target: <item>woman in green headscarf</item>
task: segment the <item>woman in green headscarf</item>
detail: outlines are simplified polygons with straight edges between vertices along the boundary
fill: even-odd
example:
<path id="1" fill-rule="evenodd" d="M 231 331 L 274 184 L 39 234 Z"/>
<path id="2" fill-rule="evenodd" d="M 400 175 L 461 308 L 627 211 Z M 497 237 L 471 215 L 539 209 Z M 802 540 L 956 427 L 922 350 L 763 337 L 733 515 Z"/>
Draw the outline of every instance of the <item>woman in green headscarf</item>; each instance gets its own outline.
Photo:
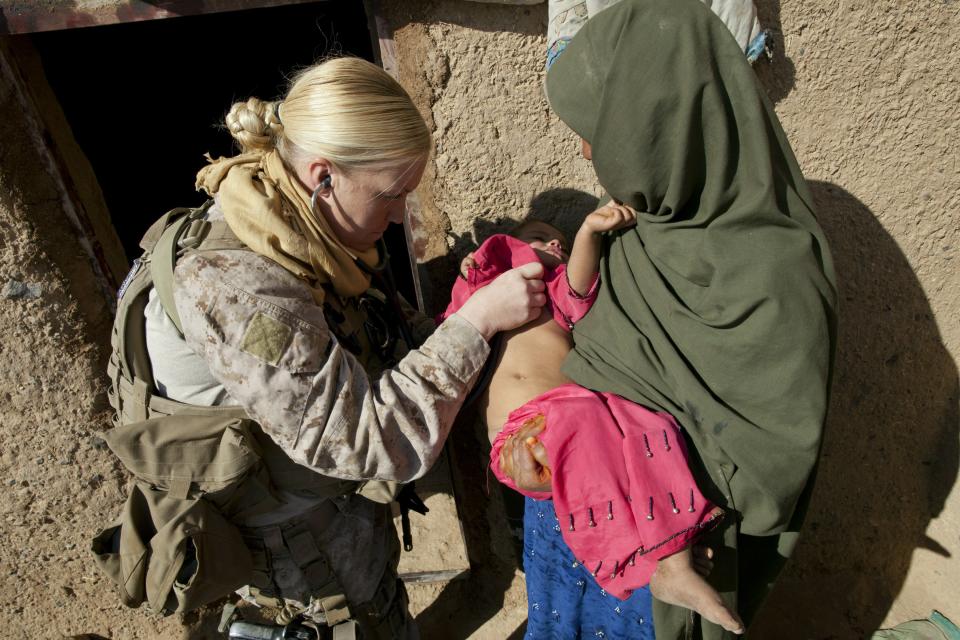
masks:
<path id="1" fill-rule="evenodd" d="M 833 266 L 825 238 L 814 217 L 812 198 L 773 110 L 740 49 L 723 23 L 698 0 L 625 0 L 590 19 L 547 73 L 547 94 L 554 111 L 585 143 L 599 180 L 611 198 L 637 209 L 639 224 L 605 239 L 599 299 L 574 331 L 575 346 L 564 371 L 581 386 L 621 395 L 647 407 L 670 412 L 683 426 L 691 442 L 694 472 L 704 493 L 728 511 L 725 528 L 717 533 L 712 583 L 748 622 L 793 547 L 819 448 L 827 405 L 835 330 L 836 297 Z M 685 637 L 694 622 L 686 611 L 654 603 L 657 639 Z M 703 623 L 702 638 L 727 637 L 722 628 Z"/>

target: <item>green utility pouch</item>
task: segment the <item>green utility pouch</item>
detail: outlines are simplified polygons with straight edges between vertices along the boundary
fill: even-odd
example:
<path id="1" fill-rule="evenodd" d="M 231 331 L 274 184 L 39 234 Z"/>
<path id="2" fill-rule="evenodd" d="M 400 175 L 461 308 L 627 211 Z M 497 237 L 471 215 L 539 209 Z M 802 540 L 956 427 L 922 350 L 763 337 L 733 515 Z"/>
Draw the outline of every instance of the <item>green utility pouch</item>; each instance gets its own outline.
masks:
<path id="1" fill-rule="evenodd" d="M 247 584 L 253 571 L 252 558 L 236 527 L 223 518 L 212 505 L 202 499 L 172 500 L 166 492 L 153 490 L 134 483 L 119 520 L 96 536 L 92 544 L 96 562 L 112 581 L 120 586 L 121 597 L 125 605 L 135 607 L 146 602 L 151 610 L 164 615 L 191 610 L 217 599 Z"/>
<path id="2" fill-rule="evenodd" d="M 269 476 L 263 463 L 259 445 L 250 430 L 256 425 L 250 420 L 220 409 L 193 407 L 173 416 L 162 416 L 117 427 L 104 436 L 107 444 L 140 484 L 165 493 L 172 501 L 203 498 L 211 503 L 228 519 L 247 518 L 276 508 L 282 503 L 274 497 Z"/>
<path id="3" fill-rule="evenodd" d="M 135 478 L 120 519 L 94 537 L 93 550 L 100 568 L 119 586 L 123 602 L 130 607 L 146 603 L 153 612 L 164 614 L 188 611 L 219 598 L 251 581 L 253 559 L 238 530 L 227 518 L 249 516 L 276 508 L 280 503 L 275 499 L 247 419 L 201 408 L 192 408 L 187 414 L 158 417 L 117 427 L 105 436 L 108 445 Z"/>

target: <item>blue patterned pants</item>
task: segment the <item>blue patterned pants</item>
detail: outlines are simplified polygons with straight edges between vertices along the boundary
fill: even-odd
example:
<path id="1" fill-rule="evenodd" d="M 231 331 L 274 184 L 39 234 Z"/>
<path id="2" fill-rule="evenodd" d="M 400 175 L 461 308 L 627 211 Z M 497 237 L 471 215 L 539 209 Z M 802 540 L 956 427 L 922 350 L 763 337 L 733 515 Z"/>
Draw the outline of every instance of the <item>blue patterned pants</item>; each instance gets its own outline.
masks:
<path id="1" fill-rule="evenodd" d="M 591 577 L 586 569 L 577 563 L 563 539 L 552 501 L 537 501 L 526 497 L 524 517 L 524 562 L 528 600 L 528 613 L 527 640 L 566 640 L 604 638 L 608 640 L 655 640 L 651 606 L 651 597 L 648 588 L 635 591 L 629 599 L 622 601 L 604 592 Z"/>

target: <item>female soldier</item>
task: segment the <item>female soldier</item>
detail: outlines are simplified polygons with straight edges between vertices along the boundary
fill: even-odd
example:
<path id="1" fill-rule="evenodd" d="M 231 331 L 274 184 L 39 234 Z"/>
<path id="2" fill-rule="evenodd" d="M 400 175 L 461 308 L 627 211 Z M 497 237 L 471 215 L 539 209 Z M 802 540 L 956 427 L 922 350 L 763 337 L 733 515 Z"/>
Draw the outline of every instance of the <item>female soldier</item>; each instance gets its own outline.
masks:
<path id="1" fill-rule="evenodd" d="M 813 200 L 774 112 L 727 27 L 698 0 L 625 0 L 599 13 L 578 32 L 547 73 L 547 94 L 553 111 L 584 141 L 584 153 L 610 197 L 637 210 L 637 225 L 608 237 L 601 256 L 601 289 L 592 310 L 573 329 L 575 348 L 565 363 L 563 372 L 580 385 L 672 414 L 681 424 L 691 443 L 692 470 L 705 494 L 729 513 L 714 545 L 716 570 L 711 581 L 748 624 L 795 543 L 825 419 L 835 331 L 835 291 L 833 265 L 825 239 L 813 214 Z M 652 638 L 649 618 L 578 585 L 583 570 L 553 536 L 551 505 L 527 500 L 526 529 L 537 529 L 526 562 L 531 605 L 529 637 L 571 634 L 571 629 L 613 637 Z M 689 605 L 686 593 L 655 593 L 656 638 L 731 637 L 731 633 L 706 621 L 697 626 L 685 610 L 660 604 Z M 520 430 L 504 450 L 516 484 L 537 491 L 545 474 L 523 443 L 536 433 Z M 537 459 L 549 466 L 549 451 L 536 450 Z"/>
<path id="2" fill-rule="evenodd" d="M 226 220 L 238 247 L 192 251 L 177 262 L 172 293 L 182 327 L 182 339 L 155 295 L 146 309 L 148 348 L 156 385 L 167 398 L 195 405 L 240 405 L 269 438 L 259 442 L 281 502 L 275 509 L 234 519 L 257 560 L 248 596 L 333 625 L 349 617 L 365 639 L 416 637 L 395 572 L 398 546 L 387 505 L 343 490 L 349 481 L 410 481 L 424 474 L 438 457 L 455 416 L 489 352 L 487 340 L 498 331 L 516 327 L 537 316 L 544 301 L 540 267 L 532 265 L 509 272 L 471 300 L 417 348 L 396 338 L 405 317 L 397 300 L 369 289 L 384 256 L 377 244 L 390 223 L 402 223 L 406 196 L 420 183 L 431 145 L 429 130 L 404 89 L 379 67 L 355 58 L 339 58 L 308 68 L 296 77 L 282 103 L 264 103 L 255 98 L 233 106 L 225 122 L 244 153 L 212 162 L 199 173 L 197 186 L 216 198 L 207 220 Z"/>

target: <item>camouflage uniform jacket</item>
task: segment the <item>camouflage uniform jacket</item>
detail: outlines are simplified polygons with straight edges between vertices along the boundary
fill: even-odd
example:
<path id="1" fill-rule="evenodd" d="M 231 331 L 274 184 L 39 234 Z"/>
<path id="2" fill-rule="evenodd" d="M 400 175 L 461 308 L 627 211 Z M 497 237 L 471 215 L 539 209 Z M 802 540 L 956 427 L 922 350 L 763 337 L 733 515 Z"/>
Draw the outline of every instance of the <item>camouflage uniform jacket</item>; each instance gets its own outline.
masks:
<path id="1" fill-rule="evenodd" d="M 326 476 L 350 480 L 380 479 L 407 482 L 422 476 L 436 461 L 456 415 L 490 352 L 488 345 L 472 325 L 455 315 L 432 333 L 419 348 L 409 351 L 391 368 L 381 370 L 365 353 L 354 355 L 343 346 L 305 284 L 276 263 L 249 250 L 223 250 L 189 254 L 176 265 L 174 295 L 188 346 L 205 361 L 213 377 L 224 386 L 232 401 L 242 406 L 293 461 Z M 363 603 L 373 595 L 384 569 L 394 555 L 396 537 L 387 507 L 353 495 L 335 499 L 339 515 L 322 534 L 324 550 L 350 601 Z"/>

